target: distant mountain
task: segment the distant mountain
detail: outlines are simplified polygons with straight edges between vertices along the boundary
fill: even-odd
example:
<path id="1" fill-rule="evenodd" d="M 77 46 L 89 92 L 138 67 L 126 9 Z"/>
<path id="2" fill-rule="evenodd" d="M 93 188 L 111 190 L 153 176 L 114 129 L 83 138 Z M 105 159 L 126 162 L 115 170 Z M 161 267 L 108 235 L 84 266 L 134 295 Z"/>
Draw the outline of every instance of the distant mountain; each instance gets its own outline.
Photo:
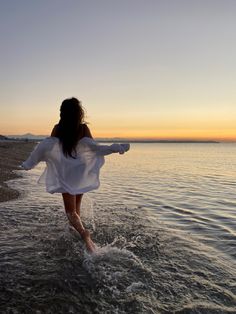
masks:
<path id="1" fill-rule="evenodd" d="M 125 138 L 121 138 L 115 137 L 117 138 L 97 138 L 95 139 L 99 142 L 108 143 L 114 143 L 112 142 L 119 143 L 168 143 L 218 143 L 220 142 L 208 140 L 156 140 L 140 139 L 128 138 L 130 139 Z M 50 135 L 36 135 L 29 133 L 25 133 L 27 134 L 19 135 L 8 135 L 7 137 L 10 139 L 19 139 L 38 140 L 42 140 L 48 136 Z"/>
<path id="2" fill-rule="evenodd" d="M 97 138 L 95 139 L 99 142 L 101 142 L 114 143 L 112 142 L 119 143 L 164 143 L 185 143 L 183 144 L 190 143 L 219 143 L 218 141 L 208 140 L 157 140 L 139 139 L 135 139 L 109 138 Z"/>
<path id="3" fill-rule="evenodd" d="M 25 133 L 27 134 L 19 135 L 8 135 L 8 138 L 21 139 L 39 140 L 41 140 L 45 138 L 46 137 L 48 136 L 46 135 L 36 135 L 29 133 Z"/>
<path id="4" fill-rule="evenodd" d="M 0 135 L 0 140 L 7 140 L 8 138 L 6 136 Z"/>

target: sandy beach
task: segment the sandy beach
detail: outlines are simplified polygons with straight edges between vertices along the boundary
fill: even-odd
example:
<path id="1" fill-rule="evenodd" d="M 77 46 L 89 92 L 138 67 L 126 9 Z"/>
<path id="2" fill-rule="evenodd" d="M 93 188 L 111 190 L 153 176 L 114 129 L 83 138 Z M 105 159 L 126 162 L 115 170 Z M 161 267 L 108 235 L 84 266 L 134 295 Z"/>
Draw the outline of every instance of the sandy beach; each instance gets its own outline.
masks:
<path id="1" fill-rule="evenodd" d="M 19 196 L 19 192 L 8 187 L 6 181 L 19 177 L 19 175 L 14 171 L 18 169 L 20 164 L 24 161 L 32 150 L 36 143 L 35 142 L 13 141 L 0 141 L 0 202 L 8 201 L 16 198 Z"/>

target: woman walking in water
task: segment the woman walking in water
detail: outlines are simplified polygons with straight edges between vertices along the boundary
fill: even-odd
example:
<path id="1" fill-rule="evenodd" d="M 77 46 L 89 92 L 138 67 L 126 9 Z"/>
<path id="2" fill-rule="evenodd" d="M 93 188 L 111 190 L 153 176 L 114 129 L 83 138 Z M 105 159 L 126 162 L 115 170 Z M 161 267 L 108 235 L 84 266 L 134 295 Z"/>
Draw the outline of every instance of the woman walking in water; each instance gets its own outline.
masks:
<path id="1" fill-rule="evenodd" d="M 29 170 L 36 166 L 41 161 L 45 161 L 47 166 L 40 180 L 44 179 L 46 184 L 46 190 L 50 193 L 61 193 L 63 198 L 65 210 L 67 216 L 70 223 L 80 234 L 85 243 L 87 250 L 91 252 L 95 251 L 95 245 L 90 236 L 89 231 L 85 229 L 80 217 L 80 210 L 83 194 L 99 187 L 99 171 L 104 163 L 104 156 L 113 153 L 118 153 L 122 154 L 129 150 L 129 144 L 100 145 L 94 140 L 88 127 L 84 122 L 84 111 L 80 102 L 75 98 L 63 100 L 60 110 L 60 120 L 58 124 L 54 126 L 51 136 L 39 143 L 26 161 L 21 164 L 25 170 Z"/>

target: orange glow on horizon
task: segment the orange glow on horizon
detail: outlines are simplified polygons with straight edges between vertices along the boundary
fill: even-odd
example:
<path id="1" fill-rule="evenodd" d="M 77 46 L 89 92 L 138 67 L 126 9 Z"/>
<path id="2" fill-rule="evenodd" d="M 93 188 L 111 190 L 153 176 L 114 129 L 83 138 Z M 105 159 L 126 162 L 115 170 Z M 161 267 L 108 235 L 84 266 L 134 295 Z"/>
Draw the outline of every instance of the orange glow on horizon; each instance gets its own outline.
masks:
<path id="1" fill-rule="evenodd" d="M 228 141 L 236 141 L 236 129 L 210 130 L 174 129 L 169 130 L 163 129 L 159 130 L 137 129 L 119 129 L 109 128 L 101 130 L 101 128 L 89 125 L 94 138 L 119 138 L 141 140 L 205 140 Z M 30 133 L 37 135 L 42 135 L 46 136 L 50 135 L 52 129 L 50 124 L 50 129 L 49 127 L 41 129 L 35 127 L 25 128 L 11 128 L 11 131 L 6 128 L 4 131 L 4 129 L 0 130 L 0 135 L 20 135 Z"/>
<path id="2" fill-rule="evenodd" d="M 236 141 L 236 130 L 177 130 L 159 130 L 154 132 L 146 130 L 146 132 L 143 130 L 139 131 L 135 131 L 119 130 L 121 131 L 111 132 L 97 131 L 93 132 L 94 137 L 101 138 L 118 138 L 144 140 L 206 140 L 227 141 Z"/>

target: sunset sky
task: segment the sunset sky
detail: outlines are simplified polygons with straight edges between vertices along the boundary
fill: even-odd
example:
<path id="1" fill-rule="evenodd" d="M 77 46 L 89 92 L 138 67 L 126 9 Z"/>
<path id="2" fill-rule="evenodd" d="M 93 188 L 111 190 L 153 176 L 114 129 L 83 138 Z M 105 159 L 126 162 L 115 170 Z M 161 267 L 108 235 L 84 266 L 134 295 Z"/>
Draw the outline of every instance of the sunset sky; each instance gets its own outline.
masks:
<path id="1" fill-rule="evenodd" d="M 0 70 L 1 75 L 0 88 L 0 134 L 23 134 L 28 132 L 47 135 L 58 121 L 60 105 L 63 99 L 74 96 L 81 100 L 87 112 L 87 120 L 95 137 L 121 137 L 167 139 L 221 139 L 236 140 L 236 0 L 75 0 L 12 0 L 6 1 L 0 0 L 0 37 L 1 47 Z"/>

